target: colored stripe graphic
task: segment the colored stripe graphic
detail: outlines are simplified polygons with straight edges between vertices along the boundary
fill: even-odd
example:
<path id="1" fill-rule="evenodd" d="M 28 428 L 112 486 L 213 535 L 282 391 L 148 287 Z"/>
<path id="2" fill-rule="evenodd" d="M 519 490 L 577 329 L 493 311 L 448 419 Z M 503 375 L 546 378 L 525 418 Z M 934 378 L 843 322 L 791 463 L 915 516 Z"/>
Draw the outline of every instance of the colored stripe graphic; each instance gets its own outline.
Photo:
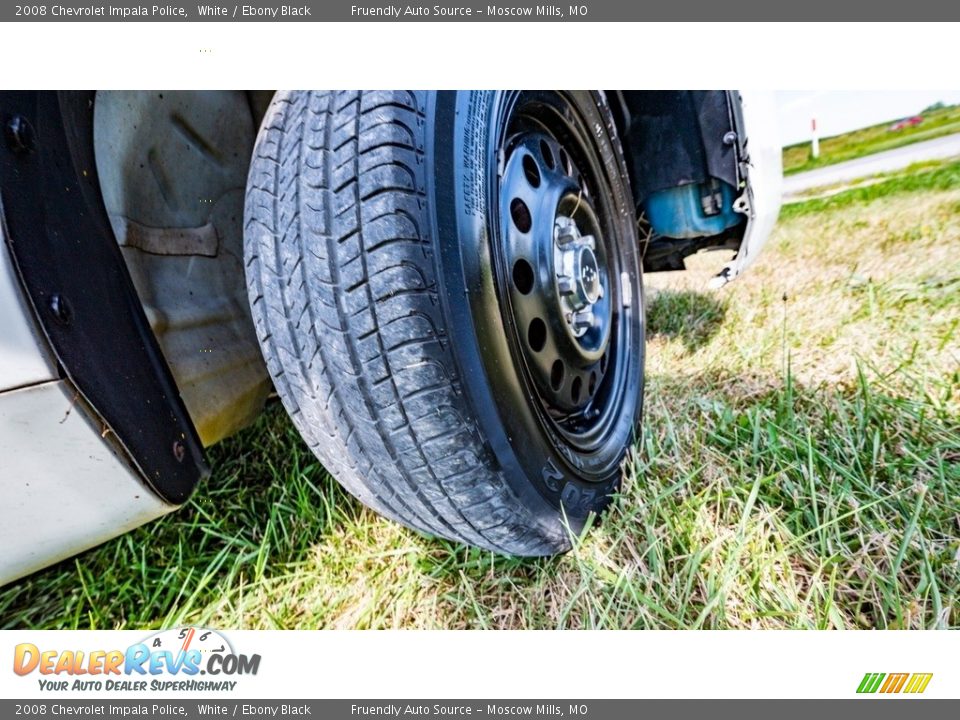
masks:
<path id="1" fill-rule="evenodd" d="M 860 694 L 870 694 L 874 693 L 889 694 L 905 693 L 914 694 L 923 693 L 932 678 L 933 673 L 892 673 L 888 674 L 882 673 L 871 673 L 867 672 L 863 677 L 856 691 Z"/>
<path id="2" fill-rule="evenodd" d="M 923 693 L 932 678 L 932 673 L 915 673 L 912 676 L 910 681 L 904 691 L 906 693 Z"/>
<path id="3" fill-rule="evenodd" d="M 874 693 L 878 688 L 885 675 L 884 673 L 866 673 L 857 690 L 857 693 Z"/>
<path id="4" fill-rule="evenodd" d="M 892 673 L 888 675 L 887 679 L 879 691 L 882 693 L 899 693 L 906 681 L 910 673 Z"/>

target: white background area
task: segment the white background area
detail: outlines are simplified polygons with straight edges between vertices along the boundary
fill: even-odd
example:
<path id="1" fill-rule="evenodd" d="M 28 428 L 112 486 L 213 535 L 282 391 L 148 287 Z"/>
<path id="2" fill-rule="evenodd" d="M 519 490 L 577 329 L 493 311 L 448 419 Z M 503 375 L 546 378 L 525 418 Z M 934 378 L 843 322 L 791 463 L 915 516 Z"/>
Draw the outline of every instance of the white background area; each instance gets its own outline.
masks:
<path id="1" fill-rule="evenodd" d="M 464 88 L 552 87 L 649 89 L 738 87 L 793 92 L 779 96 L 802 118 L 819 99 L 802 100 L 826 91 L 934 91 L 925 98 L 948 100 L 941 89 L 960 85 L 956 24 L 780 24 L 420 23 L 82 23 L 13 24 L 0 28 L 0 85 L 12 88 L 190 89 L 303 87 Z M 224 628 L 238 652 L 262 654 L 261 672 L 223 699 L 282 697 L 388 698 L 421 696 L 581 698 L 616 697 L 852 697 L 865 672 L 934 672 L 924 697 L 960 697 L 960 635 L 946 632 L 311 632 L 237 632 Z M 14 645 L 26 641 L 52 649 L 112 649 L 137 641 L 150 633 L 0 631 L 0 694 L 9 697 L 40 696 L 35 675 L 18 678 L 11 671 Z M 926 101 L 918 96 L 893 115 L 917 113 Z M 823 118 L 825 133 L 846 129 L 841 121 Z M 871 122 L 858 117 L 853 127 Z"/>
<path id="2" fill-rule="evenodd" d="M 192 697 L 232 699 L 264 698 L 357 699 L 425 698 L 601 699 L 606 698 L 853 698 L 865 672 L 930 672 L 935 673 L 923 695 L 868 696 L 884 702 L 909 702 L 915 698 L 960 698 L 960 674 L 956 673 L 957 635 L 948 631 L 788 631 L 419 631 L 224 631 L 237 654 L 261 654 L 259 673 L 254 677 L 192 676 L 197 680 L 238 679 L 233 693 L 193 692 Z M 152 633 L 131 631 L 77 631 L 49 632 L 7 631 L 0 638 L 0 697 L 57 699 L 38 690 L 39 671 L 20 677 L 11 672 L 16 642 L 30 642 L 42 649 L 124 650 Z M 83 692 L 59 697 L 134 699 L 164 695 L 91 694 Z M 186 676 L 162 675 L 161 680 L 186 680 Z M 166 697 L 189 698 L 185 693 L 168 693 Z M 137 680 L 149 676 L 112 676 Z"/>
<path id="3" fill-rule="evenodd" d="M 698 89 L 742 87 L 782 91 L 864 90 L 941 90 L 959 85 L 957 50 L 959 23 L 531 23 L 527 22 L 407 23 L 216 23 L 67 22 L 63 23 L 9 23 L 0 29 L 0 54 L 4 69 L 0 83 L 5 89 L 157 89 L 411 87 L 415 89 L 548 87 L 646 89 Z"/>

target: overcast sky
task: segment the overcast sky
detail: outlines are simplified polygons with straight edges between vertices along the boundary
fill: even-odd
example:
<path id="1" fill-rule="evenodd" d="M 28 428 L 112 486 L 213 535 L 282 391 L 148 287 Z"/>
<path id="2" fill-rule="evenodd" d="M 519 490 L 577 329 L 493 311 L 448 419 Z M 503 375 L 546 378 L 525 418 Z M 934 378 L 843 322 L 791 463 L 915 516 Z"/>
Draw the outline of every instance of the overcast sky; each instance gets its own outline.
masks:
<path id="1" fill-rule="evenodd" d="M 815 116 L 821 138 L 874 124 L 920 113 L 922 109 L 938 101 L 950 104 L 960 103 L 960 89 L 938 91 L 934 90 L 900 91 L 779 91 L 777 96 L 781 138 L 784 145 L 810 139 L 810 120 Z"/>

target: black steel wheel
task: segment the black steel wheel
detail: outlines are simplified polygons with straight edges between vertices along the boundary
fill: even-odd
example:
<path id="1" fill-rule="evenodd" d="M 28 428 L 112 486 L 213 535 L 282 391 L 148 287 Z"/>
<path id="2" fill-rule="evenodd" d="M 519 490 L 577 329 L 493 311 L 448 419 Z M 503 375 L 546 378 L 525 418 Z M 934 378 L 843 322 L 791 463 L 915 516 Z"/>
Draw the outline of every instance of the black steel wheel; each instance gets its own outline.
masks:
<path id="1" fill-rule="evenodd" d="M 635 215 L 619 140 L 602 92 L 303 92 L 279 93 L 265 118 L 251 167 L 246 208 L 246 253 L 251 304 L 263 351 L 278 391 L 301 434 L 336 478 L 367 505 L 415 529 L 504 553 L 541 556 L 566 550 L 591 513 L 600 511 L 618 489 L 621 463 L 640 421 L 643 380 L 643 300 Z"/>
<path id="2" fill-rule="evenodd" d="M 624 270 L 635 256 L 636 238 L 622 222 L 623 207 L 615 202 L 616 191 L 606 173 L 603 159 L 569 94 L 519 92 L 510 102 L 503 124 L 497 155 L 504 166 L 498 188 L 500 241 L 494 243 L 501 307 L 509 312 L 505 323 L 514 330 L 514 372 L 525 375 L 545 417 L 558 439 L 578 451 L 591 452 L 623 411 L 628 383 L 629 359 L 618 356 L 621 350 L 630 347 L 630 334 L 636 332 L 622 312 L 634 303 L 633 282 Z"/>

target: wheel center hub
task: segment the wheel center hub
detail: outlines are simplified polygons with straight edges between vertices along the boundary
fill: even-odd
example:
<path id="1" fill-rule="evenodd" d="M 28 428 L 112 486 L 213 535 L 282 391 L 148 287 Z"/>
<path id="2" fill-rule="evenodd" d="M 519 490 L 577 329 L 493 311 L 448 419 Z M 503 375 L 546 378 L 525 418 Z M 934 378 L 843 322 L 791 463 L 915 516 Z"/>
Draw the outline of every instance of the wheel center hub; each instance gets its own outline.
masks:
<path id="1" fill-rule="evenodd" d="M 596 322 L 594 307 L 604 294 L 596 251 L 596 241 L 592 234 L 584 235 L 573 218 L 561 214 L 556 217 L 554 228 L 554 259 L 559 300 L 564 310 L 564 317 L 576 337 L 582 337 Z"/>
<path id="2" fill-rule="evenodd" d="M 510 293 L 510 307 L 524 359 L 549 413 L 561 418 L 595 412 L 591 405 L 603 385 L 614 318 L 611 306 L 618 295 L 618 273 L 611 273 L 606 228 L 595 207 L 589 179 L 582 174 L 574 158 L 556 139 L 537 132 L 518 137 L 502 172 L 500 201 L 505 275 L 504 282 Z"/>

